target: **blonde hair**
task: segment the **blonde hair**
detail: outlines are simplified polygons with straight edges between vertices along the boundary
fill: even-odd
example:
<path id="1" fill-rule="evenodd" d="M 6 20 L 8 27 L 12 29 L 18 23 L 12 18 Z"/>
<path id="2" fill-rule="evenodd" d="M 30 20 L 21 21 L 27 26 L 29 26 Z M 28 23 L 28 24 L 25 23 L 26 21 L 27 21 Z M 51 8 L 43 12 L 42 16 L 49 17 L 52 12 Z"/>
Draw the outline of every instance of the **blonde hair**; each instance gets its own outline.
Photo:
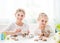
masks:
<path id="1" fill-rule="evenodd" d="M 40 20 L 40 18 L 45 17 L 47 17 L 48 20 L 48 16 L 44 13 L 40 13 L 38 17 L 38 20 Z"/>
<path id="2" fill-rule="evenodd" d="M 17 9 L 15 14 L 19 12 L 23 12 L 25 15 L 25 11 L 22 9 Z"/>

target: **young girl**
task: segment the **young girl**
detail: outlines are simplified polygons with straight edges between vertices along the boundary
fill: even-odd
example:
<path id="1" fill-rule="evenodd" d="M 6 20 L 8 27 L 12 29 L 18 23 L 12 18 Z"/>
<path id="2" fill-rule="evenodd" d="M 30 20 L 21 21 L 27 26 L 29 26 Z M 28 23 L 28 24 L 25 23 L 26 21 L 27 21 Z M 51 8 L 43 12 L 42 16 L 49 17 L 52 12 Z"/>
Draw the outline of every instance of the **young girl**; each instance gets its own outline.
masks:
<path id="1" fill-rule="evenodd" d="M 26 24 L 22 22 L 25 16 L 25 11 L 22 9 L 17 9 L 15 14 L 16 20 L 16 22 L 11 24 L 6 31 L 5 31 L 7 35 L 19 35 L 17 34 L 24 36 L 24 35 L 28 35 L 29 33 L 29 26 Z"/>
<path id="2" fill-rule="evenodd" d="M 48 38 L 51 32 L 51 29 L 49 25 L 47 25 L 48 20 L 48 16 L 44 13 L 41 13 L 38 18 L 38 23 L 39 25 L 35 32 L 35 34 L 39 36 L 39 40 L 40 39 L 44 41 L 46 41 L 46 38 Z"/>

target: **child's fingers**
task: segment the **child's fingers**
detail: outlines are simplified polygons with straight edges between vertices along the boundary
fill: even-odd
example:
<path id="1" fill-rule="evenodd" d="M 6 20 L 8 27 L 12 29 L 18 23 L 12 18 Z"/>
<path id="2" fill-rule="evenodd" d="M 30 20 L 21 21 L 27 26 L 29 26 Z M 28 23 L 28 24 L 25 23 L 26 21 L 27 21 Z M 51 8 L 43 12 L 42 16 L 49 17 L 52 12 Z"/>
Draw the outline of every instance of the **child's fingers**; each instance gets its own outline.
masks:
<path id="1" fill-rule="evenodd" d="M 17 29 L 17 31 L 21 31 L 21 29 Z"/>
<path id="2" fill-rule="evenodd" d="M 17 29 L 16 32 L 21 32 L 21 29 Z"/>
<path id="3" fill-rule="evenodd" d="M 45 33 L 44 35 L 45 37 L 49 37 L 49 34 Z"/>

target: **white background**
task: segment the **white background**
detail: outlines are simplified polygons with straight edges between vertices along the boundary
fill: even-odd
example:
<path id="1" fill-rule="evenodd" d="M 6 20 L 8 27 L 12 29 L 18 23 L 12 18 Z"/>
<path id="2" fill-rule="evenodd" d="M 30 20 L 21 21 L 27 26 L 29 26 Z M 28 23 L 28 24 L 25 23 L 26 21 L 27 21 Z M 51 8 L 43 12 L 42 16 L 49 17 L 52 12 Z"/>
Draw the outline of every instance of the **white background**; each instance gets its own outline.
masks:
<path id="1" fill-rule="evenodd" d="M 47 14 L 49 17 L 50 20 L 51 18 L 51 22 L 54 16 L 53 12 L 54 14 L 53 9 L 54 11 L 53 7 L 54 9 L 54 1 L 52 0 L 0 0 L 0 20 L 5 21 L 10 21 L 11 22 L 15 20 L 14 14 L 17 9 L 20 8 L 24 9 L 26 13 L 26 21 L 27 19 L 28 21 L 29 23 L 29 20 L 27 18 L 29 18 L 31 20 L 32 19 L 36 19 L 39 13 L 43 12 Z"/>
<path id="2" fill-rule="evenodd" d="M 55 0 L 54 3 L 54 19 L 56 25 L 57 23 L 60 24 L 60 0 Z"/>
<path id="3" fill-rule="evenodd" d="M 57 22 L 59 19 L 60 18 L 59 16 L 58 8 L 59 8 L 59 5 L 58 4 L 59 4 L 58 2 L 59 2 L 59 0 L 0 0 L 0 25 L 5 25 L 5 24 L 8 24 L 15 21 L 15 16 L 14 16 L 15 12 L 18 8 L 21 8 L 25 10 L 26 13 L 25 21 L 26 23 L 31 23 L 31 24 L 34 23 L 34 21 L 36 20 L 39 14 L 39 13 L 43 12 L 46 13 L 48 16 L 49 17 L 49 24 L 51 24 L 52 28 L 55 22 L 55 21 Z M 28 19 L 28 18 L 30 18 Z M 58 18 L 56 19 L 56 18 Z M 54 20 L 56 20 L 54 21 Z M 58 3 L 58 4 L 57 3 Z M 57 7 L 56 6 L 57 6 Z M 58 14 L 58 15 L 57 15 Z M 58 19 L 58 20 L 57 19 Z M 1 27 L 1 26 L 0 27 Z M 3 26 L 2 26 L 3 27 Z"/>

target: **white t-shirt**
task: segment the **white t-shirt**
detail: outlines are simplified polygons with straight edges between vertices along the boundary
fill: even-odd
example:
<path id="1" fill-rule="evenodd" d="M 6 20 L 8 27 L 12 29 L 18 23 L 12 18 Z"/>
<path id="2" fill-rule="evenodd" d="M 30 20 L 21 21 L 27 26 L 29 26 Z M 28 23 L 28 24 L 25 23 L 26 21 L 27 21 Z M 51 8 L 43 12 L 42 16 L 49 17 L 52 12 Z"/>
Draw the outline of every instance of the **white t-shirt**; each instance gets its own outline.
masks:
<path id="1" fill-rule="evenodd" d="M 24 23 L 23 26 L 20 26 L 15 23 L 13 23 L 9 26 L 8 27 L 5 31 L 9 32 L 13 32 L 17 30 L 15 29 L 20 29 L 24 32 L 27 32 L 29 30 L 29 26 L 28 25 Z"/>
<path id="2" fill-rule="evenodd" d="M 44 31 L 47 33 L 49 33 L 47 31 L 49 30 L 51 34 L 52 32 L 52 30 L 50 26 L 48 25 L 46 26 Z M 38 28 L 37 27 L 34 33 L 35 35 L 39 35 L 41 32 L 42 31 Z"/>

